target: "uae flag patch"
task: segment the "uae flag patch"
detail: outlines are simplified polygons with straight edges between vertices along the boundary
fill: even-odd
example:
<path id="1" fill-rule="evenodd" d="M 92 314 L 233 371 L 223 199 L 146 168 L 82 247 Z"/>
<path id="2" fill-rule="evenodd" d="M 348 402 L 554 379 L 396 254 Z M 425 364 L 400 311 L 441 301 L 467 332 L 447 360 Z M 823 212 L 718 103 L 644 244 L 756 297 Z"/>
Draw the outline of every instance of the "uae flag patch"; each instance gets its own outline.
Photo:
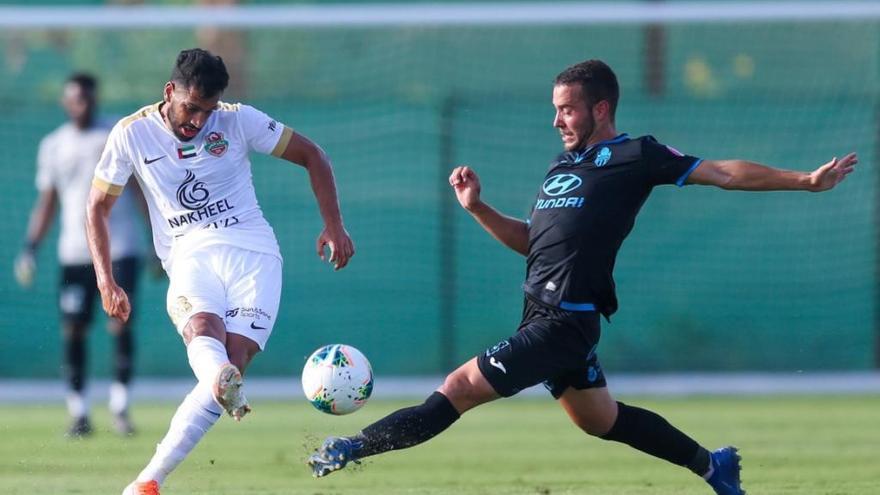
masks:
<path id="1" fill-rule="evenodd" d="M 185 159 L 194 157 L 197 153 L 196 147 L 193 145 L 186 145 L 184 146 L 178 147 L 177 152 L 178 150 L 178 155 L 179 159 Z"/>

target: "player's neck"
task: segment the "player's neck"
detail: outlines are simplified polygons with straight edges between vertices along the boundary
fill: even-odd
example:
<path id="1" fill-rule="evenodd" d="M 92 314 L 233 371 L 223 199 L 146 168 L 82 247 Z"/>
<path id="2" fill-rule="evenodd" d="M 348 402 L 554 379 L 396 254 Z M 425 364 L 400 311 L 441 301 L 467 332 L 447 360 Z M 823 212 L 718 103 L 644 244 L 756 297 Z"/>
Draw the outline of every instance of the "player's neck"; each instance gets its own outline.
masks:
<path id="1" fill-rule="evenodd" d="M 610 122 L 609 124 L 599 127 L 591 134 L 584 146 L 585 149 L 595 145 L 595 144 L 613 139 L 619 135 L 614 124 Z"/>
<path id="2" fill-rule="evenodd" d="M 95 123 L 95 118 L 93 114 L 88 115 L 83 117 L 84 118 L 70 120 L 71 122 L 77 129 L 81 131 L 85 131 L 93 127 Z"/>

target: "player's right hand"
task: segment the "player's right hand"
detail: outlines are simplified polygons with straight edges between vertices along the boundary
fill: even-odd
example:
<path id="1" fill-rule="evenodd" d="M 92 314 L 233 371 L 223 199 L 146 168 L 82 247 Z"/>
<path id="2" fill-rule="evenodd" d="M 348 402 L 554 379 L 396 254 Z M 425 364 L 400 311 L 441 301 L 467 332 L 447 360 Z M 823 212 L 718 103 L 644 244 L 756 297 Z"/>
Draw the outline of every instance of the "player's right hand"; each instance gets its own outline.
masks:
<path id="1" fill-rule="evenodd" d="M 109 317 L 114 318 L 123 323 L 127 322 L 131 310 L 129 300 L 127 295 L 123 289 L 114 283 L 105 287 L 99 287 L 101 295 L 103 309 Z"/>
<path id="2" fill-rule="evenodd" d="M 469 211 L 481 203 L 480 197 L 481 187 L 479 178 L 475 171 L 467 166 L 459 166 L 454 169 L 449 178 L 449 182 L 452 187 L 461 206 Z"/>
<path id="3" fill-rule="evenodd" d="M 30 250 L 25 249 L 16 258 L 14 265 L 14 273 L 17 283 L 23 288 L 30 288 L 32 285 L 36 270 L 36 263 L 34 253 Z"/>

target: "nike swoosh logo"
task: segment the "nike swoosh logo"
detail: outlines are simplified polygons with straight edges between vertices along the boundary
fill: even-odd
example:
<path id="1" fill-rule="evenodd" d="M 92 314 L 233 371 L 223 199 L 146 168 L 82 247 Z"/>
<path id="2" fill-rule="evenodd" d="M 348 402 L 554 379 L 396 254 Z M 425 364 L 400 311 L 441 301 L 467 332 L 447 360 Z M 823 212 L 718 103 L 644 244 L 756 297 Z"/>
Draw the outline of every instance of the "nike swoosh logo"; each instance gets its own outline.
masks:
<path id="1" fill-rule="evenodd" d="M 263 330 L 267 328 L 265 327 L 256 326 L 256 322 L 252 322 L 250 326 L 252 329 L 259 330 Z"/>
<path id="2" fill-rule="evenodd" d="M 507 372 L 505 366 L 500 362 L 496 360 L 494 356 L 490 358 L 489 363 L 491 365 L 499 369 L 504 373 L 506 374 Z"/>
<path id="3" fill-rule="evenodd" d="M 166 155 L 162 155 L 162 156 L 152 159 L 147 159 L 149 158 L 144 157 L 144 164 L 148 165 L 153 163 L 166 157 Z"/>

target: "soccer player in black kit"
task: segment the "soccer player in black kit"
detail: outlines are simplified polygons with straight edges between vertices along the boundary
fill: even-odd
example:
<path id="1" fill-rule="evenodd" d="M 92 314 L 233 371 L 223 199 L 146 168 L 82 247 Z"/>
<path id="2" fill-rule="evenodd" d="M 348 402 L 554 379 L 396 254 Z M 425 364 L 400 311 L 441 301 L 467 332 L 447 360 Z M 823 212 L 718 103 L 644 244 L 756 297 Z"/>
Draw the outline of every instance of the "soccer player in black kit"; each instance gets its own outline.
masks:
<path id="1" fill-rule="evenodd" d="M 618 309 L 612 272 L 619 247 L 633 227 L 636 215 L 655 186 L 697 184 L 752 191 L 788 190 L 823 191 L 833 188 L 851 172 L 858 160 L 854 152 L 832 160 L 811 172 L 786 171 L 742 160 L 705 160 L 683 154 L 649 136 L 632 138 L 615 130 L 615 112 L 620 91 L 611 67 L 598 60 L 588 60 L 565 69 L 555 80 L 552 100 L 557 112 L 553 125 L 559 129 L 565 149 L 552 163 L 539 190 L 529 222 L 505 216 L 481 200 L 479 177 L 469 166 L 454 168 L 449 180 L 460 203 L 486 231 L 503 244 L 528 258 L 523 319 L 517 333 L 457 368 L 423 404 L 396 411 L 350 437 L 331 437 L 308 459 L 315 476 L 324 476 L 364 457 L 421 444 L 446 429 L 466 411 L 500 397 L 508 397 L 543 382 L 577 426 L 590 435 L 622 443 L 688 469 L 705 479 L 718 495 L 744 495 L 740 480 L 740 458 L 735 447 L 725 447 L 711 452 L 653 412 L 615 401 L 609 392 L 596 352 L 600 334 L 600 316 L 609 317 Z"/>

